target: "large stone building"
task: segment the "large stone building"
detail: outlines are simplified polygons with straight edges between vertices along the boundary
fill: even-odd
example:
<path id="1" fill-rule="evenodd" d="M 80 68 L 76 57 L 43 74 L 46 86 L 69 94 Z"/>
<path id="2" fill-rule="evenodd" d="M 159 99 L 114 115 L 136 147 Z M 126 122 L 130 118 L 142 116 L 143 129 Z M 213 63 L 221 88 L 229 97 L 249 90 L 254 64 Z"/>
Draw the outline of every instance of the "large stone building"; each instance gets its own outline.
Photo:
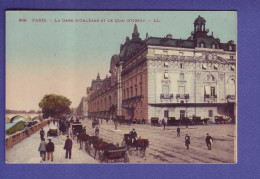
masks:
<path id="1" fill-rule="evenodd" d="M 140 39 L 136 24 L 132 34 L 132 38 L 126 37 L 126 42 L 120 46 L 120 55 L 114 55 L 111 60 L 110 70 L 111 76 L 103 80 L 102 87 L 97 87 L 97 89 L 93 89 L 97 80 L 92 83 L 89 104 L 90 113 L 106 114 L 111 104 L 117 104 L 117 115 L 124 115 L 126 119 L 132 118 L 141 119 L 145 119 L 149 124 L 152 117 L 156 117 L 160 118 L 167 117 L 173 117 L 180 118 L 185 116 L 190 117 L 194 116 L 207 117 L 214 121 L 214 116 L 224 116 L 235 117 L 236 97 L 236 46 L 232 40 L 226 43 L 220 42 L 220 39 L 214 37 L 213 33 L 209 36 L 208 31 L 205 27 L 206 23 L 205 19 L 199 16 L 194 22 L 194 30 L 189 38 L 185 40 L 181 39 L 176 39 L 170 34 L 163 38 L 146 36 L 144 40 Z M 110 104 L 105 107 L 103 103 L 107 98 Z M 94 98 L 98 99 L 93 106 L 92 102 Z"/>

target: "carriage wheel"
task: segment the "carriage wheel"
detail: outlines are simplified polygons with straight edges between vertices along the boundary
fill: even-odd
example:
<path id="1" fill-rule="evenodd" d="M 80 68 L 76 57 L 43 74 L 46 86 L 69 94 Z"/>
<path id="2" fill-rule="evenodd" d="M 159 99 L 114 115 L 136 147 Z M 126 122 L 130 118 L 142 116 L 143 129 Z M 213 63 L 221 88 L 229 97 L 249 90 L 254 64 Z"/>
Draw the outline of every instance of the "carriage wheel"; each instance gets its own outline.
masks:
<path id="1" fill-rule="evenodd" d="M 124 163 L 129 163 L 129 158 L 126 152 L 124 158 Z"/>

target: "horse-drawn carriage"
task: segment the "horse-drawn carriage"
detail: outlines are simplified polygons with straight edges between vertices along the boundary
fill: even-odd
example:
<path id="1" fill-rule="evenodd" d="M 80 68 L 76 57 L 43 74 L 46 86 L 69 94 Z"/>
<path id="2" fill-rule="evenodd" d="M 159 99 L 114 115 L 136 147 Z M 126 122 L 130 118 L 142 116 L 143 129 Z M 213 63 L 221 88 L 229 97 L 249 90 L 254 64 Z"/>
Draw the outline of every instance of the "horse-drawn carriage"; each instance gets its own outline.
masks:
<path id="1" fill-rule="evenodd" d="M 226 122 L 230 122 L 231 120 L 231 118 L 225 118 L 222 116 L 215 116 L 215 123 L 218 124 L 222 123 L 222 121 L 225 125 Z"/>
<path id="2" fill-rule="evenodd" d="M 47 133 L 47 137 L 51 136 L 53 137 L 56 136 L 54 137 L 58 136 L 58 130 L 56 126 L 51 126 Z"/>
<path id="3" fill-rule="evenodd" d="M 78 133 L 79 134 L 83 132 L 85 132 L 85 130 L 82 125 L 81 123 L 76 123 L 72 124 L 72 126 L 70 134 L 74 140 L 74 137 L 76 137 Z"/>
<path id="4" fill-rule="evenodd" d="M 104 151 L 101 161 L 102 162 L 110 163 L 111 162 L 121 162 L 128 163 L 129 161 L 129 159 L 127 153 L 127 148 L 125 147 L 112 147 L 114 148 L 110 148 L 105 150 Z"/>
<path id="5" fill-rule="evenodd" d="M 179 120 L 174 117 L 169 117 L 167 121 L 167 126 L 172 126 L 179 125 L 180 124 L 180 120 Z"/>
<path id="6" fill-rule="evenodd" d="M 124 139 L 125 145 L 129 151 L 129 155 L 132 155 L 132 151 L 137 151 L 138 154 L 138 150 L 140 152 L 141 156 L 145 156 L 146 148 L 148 148 L 149 144 L 149 143 L 148 139 L 144 139 L 140 138 L 136 139 L 133 139 L 130 134 L 124 134 Z"/>
<path id="7" fill-rule="evenodd" d="M 152 117 L 151 120 L 151 125 L 154 126 L 159 126 L 159 118 L 156 117 Z"/>

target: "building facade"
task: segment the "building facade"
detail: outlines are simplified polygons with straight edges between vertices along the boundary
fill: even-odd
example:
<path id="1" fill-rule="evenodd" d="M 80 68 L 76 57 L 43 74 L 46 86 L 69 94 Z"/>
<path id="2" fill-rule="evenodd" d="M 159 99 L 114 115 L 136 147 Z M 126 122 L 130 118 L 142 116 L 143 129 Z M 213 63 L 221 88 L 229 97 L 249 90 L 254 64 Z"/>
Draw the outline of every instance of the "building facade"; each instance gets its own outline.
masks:
<path id="1" fill-rule="evenodd" d="M 209 118 L 214 122 L 214 116 L 227 116 L 235 118 L 236 104 L 236 46 L 232 40 L 226 43 L 220 42 L 220 39 L 208 34 L 209 31 L 205 28 L 206 22 L 204 18 L 199 16 L 194 22 L 194 30 L 188 39 L 174 39 L 170 33 L 163 38 L 146 36 L 143 41 L 139 36 L 138 30 L 135 24 L 132 38 L 126 37 L 126 42 L 120 46 L 120 53 L 115 63 L 116 77 L 115 88 L 121 88 L 117 92 L 117 106 L 117 110 L 128 119 L 133 118 L 146 120 L 149 124 L 152 117 L 164 118 L 171 117 L 179 118 L 197 116 Z M 100 108 L 98 102 L 94 109 Z M 111 73 L 110 79 L 114 75 Z"/>

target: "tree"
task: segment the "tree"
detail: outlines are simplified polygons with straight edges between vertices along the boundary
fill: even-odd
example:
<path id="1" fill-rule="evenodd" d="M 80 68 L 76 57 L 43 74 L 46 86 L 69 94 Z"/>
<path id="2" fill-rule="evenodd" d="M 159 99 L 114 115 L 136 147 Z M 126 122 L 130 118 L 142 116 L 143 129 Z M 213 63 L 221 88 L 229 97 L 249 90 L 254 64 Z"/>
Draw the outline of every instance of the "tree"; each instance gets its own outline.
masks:
<path id="1" fill-rule="evenodd" d="M 45 95 L 39 104 L 39 106 L 42 110 L 43 116 L 43 118 L 54 117 L 58 117 L 62 114 L 69 112 L 70 112 L 70 108 L 69 106 L 71 105 L 71 101 L 67 98 L 63 96 L 54 94 L 48 94 L 50 95 Z"/>
<path id="2" fill-rule="evenodd" d="M 116 109 L 116 105 L 111 105 L 109 109 L 110 114 L 112 115 L 112 119 L 114 122 L 115 126 L 115 130 L 117 130 L 118 122 L 116 118 L 114 120 L 113 117 L 114 113 L 115 115 Z"/>

